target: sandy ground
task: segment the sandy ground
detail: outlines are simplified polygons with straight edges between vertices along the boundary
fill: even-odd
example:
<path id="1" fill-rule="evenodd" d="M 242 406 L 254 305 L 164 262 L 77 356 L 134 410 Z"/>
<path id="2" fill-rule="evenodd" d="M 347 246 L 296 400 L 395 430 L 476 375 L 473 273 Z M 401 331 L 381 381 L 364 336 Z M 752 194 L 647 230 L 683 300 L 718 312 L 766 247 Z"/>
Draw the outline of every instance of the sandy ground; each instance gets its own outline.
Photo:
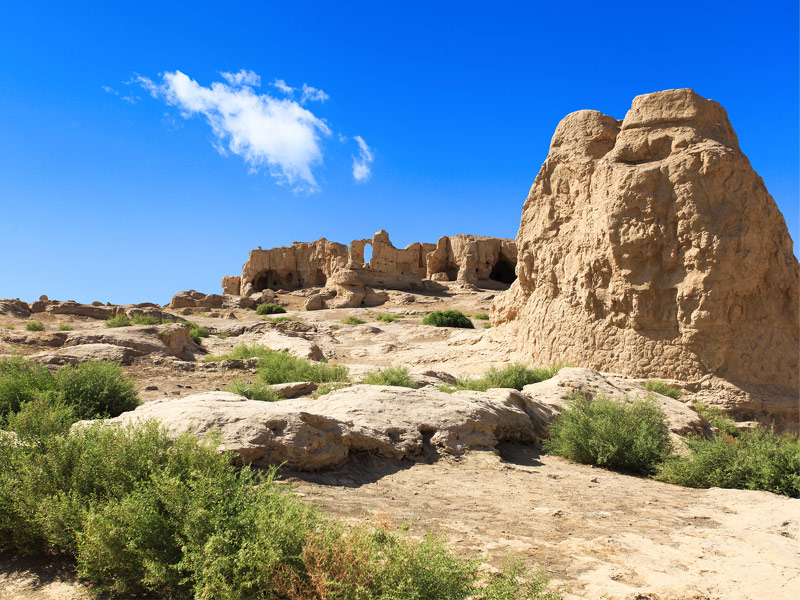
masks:
<path id="1" fill-rule="evenodd" d="M 543 569 L 565 592 L 565 598 L 624 600 L 686 600 L 787 599 L 797 597 L 800 581 L 800 501 L 762 492 L 731 490 L 692 490 L 575 464 L 528 447 L 506 445 L 499 454 L 475 451 L 459 459 L 432 456 L 429 463 L 397 463 L 362 454 L 339 470 L 313 474 L 287 473 L 283 475 L 305 500 L 317 504 L 332 515 L 352 521 L 368 516 L 400 524 L 407 521 L 416 535 L 432 529 L 444 534 L 456 552 L 477 557 L 497 568 L 510 552 Z M 453 294 L 431 296 L 392 294 L 392 303 L 378 308 L 302 312 L 303 294 L 281 295 L 291 317 L 304 325 L 274 323 L 274 328 L 292 328 L 304 338 L 317 344 L 331 362 L 350 364 L 355 374 L 377 366 L 406 365 L 416 372 L 431 369 L 457 375 L 481 373 L 492 364 L 501 365 L 514 358 L 484 327 L 485 321 L 474 319 L 476 330 L 458 330 L 421 326 L 421 317 L 430 310 L 457 308 L 470 314 L 487 313 L 495 290 L 454 290 Z M 68 562 L 0 556 L 0 600 L 71 600 L 89 597 Z M 145 401 L 166 396 L 172 397 L 221 388 L 234 377 L 254 378 L 253 371 L 185 370 L 144 357 L 127 368 Z M 255 312 L 236 310 L 233 318 L 214 318 L 215 310 L 189 317 L 219 334 L 264 321 Z M 203 344 L 212 353 L 227 352 L 248 336 L 210 336 Z M 97 320 L 46 316 L 42 318 L 51 332 L 63 321 L 77 329 L 103 327 Z M 0 353 L 13 351 L 31 354 L 44 348 L 0 340 Z M 390 323 L 375 321 L 378 313 L 403 314 L 403 319 Z M 352 315 L 367 321 L 361 325 L 344 325 L 340 320 Z M 15 322 L 15 333 L 22 333 L 24 322 L 5 318 L 0 323 Z"/>

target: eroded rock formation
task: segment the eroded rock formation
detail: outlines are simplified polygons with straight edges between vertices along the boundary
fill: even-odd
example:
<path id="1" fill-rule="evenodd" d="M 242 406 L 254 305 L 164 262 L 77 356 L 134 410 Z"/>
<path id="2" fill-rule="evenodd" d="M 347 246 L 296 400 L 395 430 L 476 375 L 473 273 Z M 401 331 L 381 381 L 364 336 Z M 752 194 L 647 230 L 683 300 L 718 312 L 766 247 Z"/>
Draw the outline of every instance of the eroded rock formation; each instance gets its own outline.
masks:
<path id="1" fill-rule="evenodd" d="M 435 288 L 435 282 L 457 281 L 470 284 L 491 283 L 509 284 L 515 279 L 516 247 L 514 240 L 468 235 L 444 236 L 435 244 L 416 242 L 403 249 L 394 248 L 386 231 L 381 230 L 370 239 L 354 240 L 349 247 L 322 239 L 312 242 L 295 242 L 289 247 L 252 250 L 240 276 L 225 276 L 222 281 L 223 293 L 247 296 L 266 290 L 293 289 L 312 287 L 327 287 L 333 292 L 316 298 L 309 304 L 312 308 L 378 305 L 386 299 L 373 288 L 401 290 Z M 371 246 L 372 258 L 365 262 L 365 247 Z"/>
<path id="2" fill-rule="evenodd" d="M 493 305 L 492 325 L 503 325 L 522 354 L 534 363 L 546 364 L 558 361 L 641 377 L 669 377 L 688 381 L 722 379 L 741 391 L 732 408 L 740 417 L 797 423 L 799 357 L 798 282 L 800 271 L 783 216 L 738 145 L 737 137 L 722 106 L 687 89 L 660 92 L 636 97 L 623 122 L 589 109 L 567 115 L 556 129 L 548 155 L 525 201 L 517 241 L 518 253 L 517 280 Z"/>

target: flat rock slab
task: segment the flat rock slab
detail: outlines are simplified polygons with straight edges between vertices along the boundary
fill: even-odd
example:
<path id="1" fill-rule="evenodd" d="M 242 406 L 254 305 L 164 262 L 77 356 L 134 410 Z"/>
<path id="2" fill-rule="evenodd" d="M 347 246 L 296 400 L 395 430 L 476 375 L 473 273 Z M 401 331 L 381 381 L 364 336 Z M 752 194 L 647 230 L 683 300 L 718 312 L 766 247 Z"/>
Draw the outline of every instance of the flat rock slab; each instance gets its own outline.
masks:
<path id="1" fill-rule="evenodd" d="M 501 394 L 452 395 L 430 388 L 418 390 L 386 386 L 357 385 L 332 392 L 316 400 L 290 400 L 270 403 L 252 400 L 227 392 L 208 392 L 180 398 L 151 401 L 110 421 L 121 424 L 140 420 L 157 419 L 174 435 L 189 431 L 202 436 L 213 431 L 220 436 L 221 448 L 236 453 L 238 461 L 263 466 L 286 463 L 289 469 L 311 471 L 337 467 L 346 461 L 351 451 L 369 451 L 395 460 L 408 459 L 421 460 L 435 452 L 457 455 L 471 448 L 494 448 L 500 441 L 535 442 L 537 438 L 531 420 L 521 407 L 519 399 Z"/>
<path id="2" fill-rule="evenodd" d="M 133 358 L 141 355 L 142 353 L 127 347 L 103 343 L 87 344 L 60 348 L 50 352 L 41 352 L 30 357 L 32 359 L 45 364 L 61 365 L 66 364 L 76 364 L 90 360 L 99 360 L 118 361 L 129 365 Z"/>
<path id="3" fill-rule="evenodd" d="M 66 347 L 90 344 L 106 344 L 128 348 L 140 354 L 150 354 L 160 356 L 171 356 L 185 360 L 194 360 L 194 354 L 201 351 L 200 347 L 190 338 L 188 326 L 178 323 L 148 326 L 133 326 L 87 331 L 73 331 L 68 334 L 64 343 Z"/>

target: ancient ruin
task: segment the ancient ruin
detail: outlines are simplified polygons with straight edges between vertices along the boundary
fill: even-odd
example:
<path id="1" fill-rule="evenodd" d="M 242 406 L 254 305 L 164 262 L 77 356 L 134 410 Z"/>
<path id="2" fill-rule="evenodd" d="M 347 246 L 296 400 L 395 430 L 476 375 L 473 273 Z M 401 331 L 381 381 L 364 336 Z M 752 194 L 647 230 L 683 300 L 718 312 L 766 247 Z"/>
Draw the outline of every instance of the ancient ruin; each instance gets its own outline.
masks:
<path id="1" fill-rule="evenodd" d="M 380 230 L 370 239 L 353 240 L 349 247 L 323 239 L 312 242 L 295 242 L 289 247 L 252 250 L 240 276 L 227 276 L 222 279 L 223 294 L 247 296 L 266 290 L 291 290 L 313 287 L 329 288 L 327 292 L 311 303 L 315 308 L 368 306 L 382 303 L 384 298 L 372 288 L 397 290 L 441 289 L 441 282 L 457 282 L 485 287 L 502 287 L 514 282 L 517 250 L 514 240 L 470 235 L 443 236 L 436 244 L 416 242 L 403 249 L 394 248 L 386 231 Z M 365 263 L 365 247 L 371 245 L 372 257 Z"/>
<path id="2" fill-rule="evenodd" d="M 730 407 L 740 417 L 797 423 L 798 375 L 798 300 L 800 271 L 783 215 L 743 153 L 723 107 L 684 88 L 637 96 L 623 121 L 588 109 L 566 115 L 555 131 L 549 153 L 524 203 L 518 238 L 518 279 L 493 305 L 492 325 L 504 325 L 507 337 L 526 359 L 542 365 L 558 361 L 636 376 L 673 378 L 704 383 L 712 376 L 730 383 Z"/>

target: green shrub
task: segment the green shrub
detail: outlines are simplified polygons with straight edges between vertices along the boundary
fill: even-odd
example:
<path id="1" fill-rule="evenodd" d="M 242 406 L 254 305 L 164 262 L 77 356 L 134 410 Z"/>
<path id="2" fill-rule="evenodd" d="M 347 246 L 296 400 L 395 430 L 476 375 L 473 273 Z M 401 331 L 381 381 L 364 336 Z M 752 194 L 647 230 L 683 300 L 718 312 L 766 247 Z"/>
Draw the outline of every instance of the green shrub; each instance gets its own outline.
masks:
<path id="1" fill-rule="evenodd" d="M 79 419 L 74 408 L 52 393 L 44 393 L 22 404 L 17 412 L 11 413 L 7 416 L 4 428 L 17 434 L 21 440 L 27 443 L 37 443 L 43 438 L 66 433 L 69 431 L 71 425 Z"/>
<path id="2" fill-rule="evenodd" d="M 58 325 L 58 330 L 61 331 L 69 331 L 73 330 L 73 326 L 67 323 L 62 323 Z"/>
<path id="3" fill-rule="evenodd" d="M 480 320 L 489 320 L 489 315 L 485 313 L 476 313 L 473 318 Z"/>
<path id="4" fill-rule="evenodd" d="M 196 323 L 190 322 L 188 321 L 185 323 L 190 329 L 189 333 L 191 338 L 195 343 L 199 344 L 203 343 L 202 342 L 201 338 L 205 338 L 210 336 L 210 331 L 208 328 L 201 326 Z"/>
<path id="5" fill-rule="evenodd" d="M 0 359 L 0 426 L 4 418 L 11 413 L 18 411 L 23 404 L 33 401 L 46 392 L 55 388 L 55 381 L 49 370 L 45 366 L 20 356 L 13 356 Z"/>
<path id="6" fill-rule="evenodd" d="M 230 353 L 218 355 L 208 355 L 203 358 L 204 362 L 216 362 L 224 360 L 239 359 L 248 359 L 256 357 L 263 358 L 275 352 L 264 346 L 256 344 L 251 345 L 245 344 L 239 344 Z"/>
<path id="7" fill-rule="evenodd" d="M 485 323 L 483 327 L 484 329 L 488 329 L 491 328 L 491 324 L 487 323 Z"/>
<path id="8" fill-rule="evenodd" d="M 483 377 L 477 378 L 461 377 L 457 378 L 455 386 L 450 387 L 444 391 L 464 390 L 485 391 L 490 388 L 512 388 L 520 390 L 526 385 L 539 382 L 551 378 L 560 370 L 561 366 L 557 365 L 546 368 L 530 368 L 520 363 L 512 363 L 501 369 L 493 367 L 486 371 Z"/>
<path id="9" fill-rule="evenodd" d="M 407 368 L 403 367 L 389 367 L 370 372 L 360 382 L 364 384 L 375 385 L 394 386 L 412 388 L 416 389 L 418 385 L 411 377 Z"/>
<path id="10" fill-rule="evenodd" d="M 5 329 L 11 330 L 15 329 L 15 324 L 13 323 L 6 323 L 4 326 Z"/>
<path id="11" fill-rule="evenodd" d="M 151 315 L 134 315 L 130 320 L 130 325 L 152 325 L 161 324 L 161 319 Z"/>
<path id="12" fill-rule="evenodd" d="M 268 385 L 258 381 L 249 384 L 240 378 L 236 378 L 229 383 L 223 390 L 243 396 L 249 399 L 270 402 L 285 400 L 285 397 L 279 392 Z"/>
<path id="13" fill-rule="evenodd" d="M 659 465 L 668 455 L 672 448 L 663 410 L 652 399 L 629 401 L 598 397 L 593 400 L 575 391 L 567 401 L 567 407 L 560 416 L 550 427 L 550 439 L 545 441 L 545 449 L 580 463 L 593 464 L 611 469 L 647 474 L 655 473 Z"/>
<path id="14" fill-rule="evenodd" d="M 25 323 L 25 329 L 29 331 L 45 331 L 45 325 L 40 321 L 36 320 L 32 320 Z"/>
<path id="15" fill-rule="evenodd" d="M 284 316 L 285 317 L 276 317 L 272 318 L 268 317 L 262 317 L 265 321 L 274 322 L 272 323 L 285 322 L 291 322 L 295 320 L 293 318 Z"/>
<path id="16" fill-rule="evenodd" d="M 332 365 L 322 362 L 313 363 L 305 359 L 295 357 L 284 351 L 274 351 L 270 350 L 268 354 L 260 359 L 258 366 L 258 374 L 262 381 L 267 384 L 284 383 L 302 381 L 309 381 L 318 383 L 345 382 L 349 381 L 349 371 L 346 366 L 338 365 Z"/>
<path id="17" fill-rule="evenodd" d="M 315 508 L 301 503 L 288 488 L 274 482 L 274 469 L 263 471 L 233 468 L 228 455 L 217 452 L 215 445 L 186 434 L 172 440 L 154 421 L 125 427 L 108 427 L 99 423 L 70 435 L 44 435 L 34 444 L 19 444 L 8 437 L 0 439 L 0 550 L 74 556 L 79 576 L 91 583 L 96 591 L 124 597 L 145 596 L 223 600 L 286 598 L 309 600 L 313 598 L 455 600 L 552 600 L 540 575 L 527 573 L 516 562 L 496 576 L 481 577 L 477 561 L 461 559 L 447 549 L 443 539 L 429 534 L 419 541 L 410 539 L 404 530 L 393 531 L 367 523 L 350 528 L 322 517 Z"/>
<path id="18" fill-rule="evenodd" d="M 712 407 L 700 402 L 695 402 L 692 407 L 707 421 L 718 430 L 720 434 L 734 437 L 738 437 L 740 432 L 736 425 L 735 421 L 729 417 L 725 416 L 722 410 L 717 407 Z"/>
<path id="19" fill-rule="evenodd" d="M 382 313 L 377 315 L 376 320 L 389 323 L 393 322 L 402 318 L 402 316 L 388 313 Z"/>
<path id="20" fill-rule="evenodd" d="M 675 399 L 680 399 L 684 393 L 680 388 L 670 385 L 663 381 L 657 380 L 651 380 L 643 383 L 643 386 L 650 391 Z"/>
<path id="21" fill-rule="evenodd" d="M 231 336 L 230 335 L 228 332 L 221 332 L 217 334 L 217 337 L 221 339 L 225 339 Z"/>
<path id="22" fill-rule="evenodd" d="M 695 436 L 684 440 L 689 452 L 689 456 L 673 456 L 662 465 L 657 477 L 662 481 L 690 487 L 702 488 L 715 487 L 758 490 L 764 490 L 793 497 L 800 497 L 800 443 L 796 434 L 777 435 L 771 430 L 758 426 L 752 430 L 740 433 L 738 438 L 725 435 L 717 435 L 710 439 Z"/>
<path id="23" fill-rule="evenodd" d="M 58 369 L 55 378 L 55 398 L 73 408 L 77 418 L 82 419 L 94 418 L 100 416 L 117 416 L 123 412 L 133 410 L 139 403 L 133 380 L 127 378 L 119 364 L 100 360 L 91 360 L 75 365 L 66 365 Z"/>
<path id="24" fill-rule="evenodd" d="M 277 304 L 273 303 L 265 303 L 258 306 L 256 310 L 257 314 L 262 315 L 284 313 L 286 312 L 285 308 Z"/>
<path id="25" fill-rule="evenodd" d="M 429 314 L 422 320 L 422 324 L 440 327 L 474 328 L 474 326 L 468 317 L 459 311 L 455 310 L 447 310 L 445 311 L 434 311 Z"/>
<path id="26" fill-rule="evenodd" d="M 312 398 L 316 399 L 329 393 L 335 390 L 342 389 L 353 385 L 349 382 L 335 382 L 333 383 L 326 383 L 318 386 L 316 390 L 312 394 Z"/>
<path id="27" fill-rule="evenodd" d="M 105 320 L 105 326 L 111 328 L 130 326 L 131 322 L 129 318 L 123 313 L 119 313 Z"/>
<path id="28" fill-rule="evenodd" d="M 366 321 L 363 320 L 354 316 L 350 316 L 340 321 L 342 322 L 340 323 L 351 325 L 357 325 L 364 324 Z"/>

